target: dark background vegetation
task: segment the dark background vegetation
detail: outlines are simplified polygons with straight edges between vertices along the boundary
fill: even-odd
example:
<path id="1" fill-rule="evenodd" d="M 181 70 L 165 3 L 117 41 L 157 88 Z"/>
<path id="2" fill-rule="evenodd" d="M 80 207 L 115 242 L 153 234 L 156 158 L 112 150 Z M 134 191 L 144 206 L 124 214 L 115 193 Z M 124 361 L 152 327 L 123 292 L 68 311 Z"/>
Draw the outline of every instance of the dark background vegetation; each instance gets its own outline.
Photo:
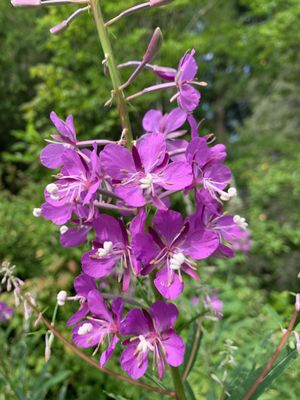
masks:
<path id="1" fill-rule="evenodd" d="M 209 376 L 216 372 L 224 341 L 230 337 L 238 347 L 237 361 L 249 366 L 273 349 L 280 335 L 280 325 L 285 326 L 293 308 L 289 291 L 299 291 L 300 223 L 299 203 L 300 187 L 300 29 L 300 2 L 296 0 L 174 0 L 171 5 L 132 16 L 112 27 L 110 33 L 117 60 L 121 62 L 141 57 L 154 27 L 160 26 L 164 34 L 163 47 L 155 62 L 176 67 L 179 59 L 186 49 L 196 48 L 199 65 L 199 79 L 210 83 L 203 91 L 197 118 L 205 118 L 202 133 L 215 132 L 218 142 L 226 143 L 239 197 L 231 206 L 231 211 L 246 216 L 252 233 L 253 247 L 248 256 L 239 255 L 235 261 L 210 261 L 218 269 L 213 275 L 203 272 L 207 284 L 217 289 L 224 304 L 224 319 L 217 324 L 208 322 L 205 338 L 191 379 L 198 399 L 219 399 L 219 387 Z M 51 178 L 50 173 L 39 165 L 38 155 L 46 139 L 53 130 L 48 116 L 53 109 L 62 117 L 74 114 L 79 139 L 119 137 L 120 131 L 115 110 L 102 107 L 110 93 L 110 81 L 104 77 L 101 65 L 102 55 L 91 16 L 83 15 L 63 34 L 53 37 L 48 32 L 49 28 L 65 18 L 72 7 L 59 7 L 46 10 L 13 9 L 8 0 L 1 0 L 0 8 L 0 259 L 7 259 L 17 265 L 20 275 L 30 281 L 43 304 L 53 307 L 57 291 L 67 286 L 71 291 L 71 279 L 79 270 L 80 255 L 84 249 L 67 250 L 60 247 L 58 229 L 46 221 L 32 217 L 32 208 L 41 205 L 43 188 Z M 131 388 L 91 370 L 58 345 L 48 366 L 44 367 L 41 336 L 24 336 L 20 329 L 21 320 L 17 315 L 7 330 L 0 327 L 1 348 L 0 383 L 5 389 L 0 399 L 58 399 L 113 398 L 102 391 L 117 393 L 125 398 L 154 398 L 145 393 L 139 394 Z M 300 387 L 296 372 L 299 362 L 292 365 L 261 399 L 298 399 Z M 141 131 L 141 119 L 146 110 L 153 107 L 169 110 L 168 96 L 155 94 L 136 100 L 130 107 L 131 119 L 137 137 Z M 132 0 L 120 1 L 102 0 L 105 16 L 110 17 L 136 2 Z M 146 71 L 129 89 L 132 93 L 153 82 L 151 74 Z M 72 309 L 61 311 L 61 330 L 66 331 L 63 322 Z M 182 306 L 187 308 L 188 296 L 193 294 L 191 288 Z M 35 387 L 44 389 L 43 393 L 34 394 Z M 264 349 L 255 353 L 261 342 Z M 122 70 L 124 80 L 129 71 Z"/>

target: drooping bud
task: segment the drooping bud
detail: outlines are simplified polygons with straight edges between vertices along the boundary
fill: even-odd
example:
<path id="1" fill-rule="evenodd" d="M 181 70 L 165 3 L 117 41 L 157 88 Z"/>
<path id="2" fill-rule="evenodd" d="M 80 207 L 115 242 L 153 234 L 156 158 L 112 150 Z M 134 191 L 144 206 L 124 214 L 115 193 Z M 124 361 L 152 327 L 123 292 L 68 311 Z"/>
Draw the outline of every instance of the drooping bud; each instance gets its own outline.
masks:
<path id="1" fill-rule="evenodd" d="M 57 34 L 65 30 L 68 26 L 68 22 L 69 21 L 65 20 L 51 28 L 50 31 L 51 34 Z"/>
<path id="2" fill-rule="evenodd" d="M 15 7 L 32 7 L 41 6 L 41 0 L 11 0 L 11 4 Z"/>
<path id="3" fill-rule="evenodd" d="M 171 2 L 173 0 L 150 0 L 149 3 L 150 3 L 150 7 L 159 7 L 167 4 Z"/>
<path id="4" fill-rule="evenodd" d="M 300 293 L 296 294 L 295 309 L 298 313 L 300 310 L 300 294 L 298 294 Z"/>
<path id="5" fill-rule="evenodd" d="M 143 63 L 148 63 L 154 58 L 161 48 L 163 37 L 162 33 L 159 27 L 157 27 L 154 32 L 149 43 L 146 51 L 143 57 Z"/>
<path id="6" fill-rule="evenodd" d="M 67 295 L 68 296 L 66 291 L 60 291 L 57 295 L 57 304 L 60 306 L 64 306 L 65 303 L 67 299 Z"/>
<path id="7" fill-rule="evenodd" d="M 38 218 L 39 217 L 41 216 L 42 212 L 41 208 L 34 208 L 32 213 L 34 217 Z"/>

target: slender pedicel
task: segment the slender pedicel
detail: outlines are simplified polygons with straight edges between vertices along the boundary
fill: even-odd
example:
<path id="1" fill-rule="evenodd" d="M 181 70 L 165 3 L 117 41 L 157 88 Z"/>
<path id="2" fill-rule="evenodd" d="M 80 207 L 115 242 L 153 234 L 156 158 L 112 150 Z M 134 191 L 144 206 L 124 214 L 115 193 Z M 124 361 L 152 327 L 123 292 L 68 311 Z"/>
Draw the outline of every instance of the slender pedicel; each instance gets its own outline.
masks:
<path id="1" fill-rule="evenodd" d="M 155 92 L 161 90 L 172 88 L 176 87 L 177 86 L 175 82 L 169 82 L 171 83 L 156 84 L 158 85 L 151 86 L 142 90 L 142 91 L 136 93 L 126 98 L 127 101 L 130 101 L 145 94 Z"/>
<path id="2" fill-rule="evenodd" d="M 78 16 L 84 12 L 89 10 L 90 8 L 90 6 L 85 6 L 87 7 L 80 8 L 78 9 L 65 20 L 50 29 L 50 33 L 55 34 L 57 34 L 61 32 L 67 28 L 73 20 L 77 18 Z"/>

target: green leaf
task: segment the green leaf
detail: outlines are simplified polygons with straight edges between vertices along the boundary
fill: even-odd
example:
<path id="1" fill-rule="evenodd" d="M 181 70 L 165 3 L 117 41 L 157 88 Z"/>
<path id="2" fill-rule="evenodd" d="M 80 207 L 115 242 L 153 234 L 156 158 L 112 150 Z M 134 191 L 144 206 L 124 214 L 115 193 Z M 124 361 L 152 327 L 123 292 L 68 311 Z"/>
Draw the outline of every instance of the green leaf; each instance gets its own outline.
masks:
<path id="1" fill-rule="evenodd" d="M 196 400 L 196 397 L 191 386 L 188 381 L 189 380 L 185 380 L 184 384 L 185 392 L 187 399 L 188 400 Z"/>
<path id="2" fill-rule="evenodd" d="M 298 351 L 295 350 L 288 352 L 288 354 L 284 357 L 272 368 L 264 379 L 261 383 L 258 388 L 253 395 L 252 394 L 251 400 L 255 400 L 259 398 L 261 394 L 262 394 L 268 390 L 273 382 L 279 377 L 290 364 L 292 362 L 297 358 L 297 352 Z"/>
<path id="3" fill-rule="evenodd" d="M 183 367 L 183 372 L 185 376 L 185 378 L 187 378 L 194 365 L 197 358 L 197 355 L 199 351 L 203 336 L 203 332 L 201 329 L 201 324 L 199 320 L 193 323 L 190 328 L 187 341 Z"/>
<path id="4" fill-rule="evenodd" d="M 104 393 L 110 398 L 114 400 L 129 400 L 129 399 L 124 397 L 120 395 L 115 394 L 107 392 L 108 391 L 103 390 Z"/>
<path id="5" fill-rule="evenodd" d="M 291 351 L 287 349 L 285 355 L 281 356 L 280 360 L 275 364 L 261 383 L 255 392 L 251 397 L 251 400 L 255 400 L 259 398 L 262 394 L 268 390 L 277 377 L 279 377 L 290 364 L 293 361 L 297 358 L 297 354 L 296 350 Z M 226 397 L 231 400 L 240 400 L 247 392 L 252 386 L 262 371 L 265 366 L 254 369 L 253 371 L 241 370 L 240 373 L 240 379 L 236 380 L 234 389 L 228 388 L 228 392 L 230 393 L 230 397 Z M 269 357 L 265 359 L 264 365 L 265 365 L 269 359 Z"/>

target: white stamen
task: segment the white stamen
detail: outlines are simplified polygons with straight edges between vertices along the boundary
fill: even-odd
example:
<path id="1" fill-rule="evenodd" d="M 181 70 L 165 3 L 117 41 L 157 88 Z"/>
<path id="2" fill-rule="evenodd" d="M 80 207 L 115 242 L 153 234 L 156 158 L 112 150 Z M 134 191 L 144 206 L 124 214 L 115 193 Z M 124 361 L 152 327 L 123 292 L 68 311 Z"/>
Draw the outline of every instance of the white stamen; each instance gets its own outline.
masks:
<path id="1" fill-rule="evenodd" d="M 151 187 L 153 183 L 153 178 L 151 174 L 149 173 L 147 173 L 146 177 L 141 179 L 140 180 L 140 188 L 143 189 L 147 189 L 151 188 Z"/>
<path id="2" fill-rule="evenodd" d="M 49 194 L 54 195 L 56 194 L 58 190 L 58 186 L 54 183 L 51 183 L 46 186 L 46 190 Z"/>
<path id="3" fill-rule="evenodd" d="M 101 258 L 107 256 L 109 254 L 113 247 L 113 243 L 110 241 L 105 241 L 103 244 L 103 248 L 99 248 L 97 251 L 97 256 Z"/>
<path id="4" fill-rule="evenodd" d="M 146 339 L 143 335 L 139 335 L 138 339 L 139 337 L 140 342 L 137 347 L 138 354 L 139 353 L 145 353 L 148 349 L 152 351 L 154 350 L 154 348 L 150 342 L 146 340 Z"/>
<path id="5" fill-rule="evenodd" d="M 93 325 L 90 323 L 84 323 L 78 330 L 78 335 L 83 335 L 91 333 L 93 329 Z"/>
<path id="6" fill-rule="evenodd" d="M 232 198 L 237 196 L 237 192 L 236 188 L 232 187 L 230 187 L 227 192 L 224 191 L 220 197 L 221 200 L 224 201 L 228 201 Z"/>
<path id="7" fill-rule="evenodd" d="M 246 230 L 248 226 L 248 223 L 247 223 L 245 218 L 238 216 L 240 215 L 235 215 L 233 218 L 234 223 L 239 227 L 244 230 Z"/>
<path id="8" fill-rule="evenodd" d="M 61 235 L 65 234 L 69 229 L 66 225 L 64 225 L 60 227 L 60 231 Z"/>
<path id="9" fill-rule="evenodd" d="M 180 270 L 180 269 L 182 265 L 185 261 L 185 257 L 183 253 L 177 253 L 173 255 L 170 261 L 170 268 L 173 270 Z"/>
<path id="10" fill-rule="evenodd" d="M 38 218 L 39 217 L 41 216 L 42 212 L 41 208 L 34 208 L 32 213 L 34 217 Z"/>
<path id="11" fill-rule="evenodd" d="M 57 304 L 60 306 L 64 306 L 65 303 L 67 299 L 67 292 L 65 291 L 60 291 L 57 295 Z"/>

